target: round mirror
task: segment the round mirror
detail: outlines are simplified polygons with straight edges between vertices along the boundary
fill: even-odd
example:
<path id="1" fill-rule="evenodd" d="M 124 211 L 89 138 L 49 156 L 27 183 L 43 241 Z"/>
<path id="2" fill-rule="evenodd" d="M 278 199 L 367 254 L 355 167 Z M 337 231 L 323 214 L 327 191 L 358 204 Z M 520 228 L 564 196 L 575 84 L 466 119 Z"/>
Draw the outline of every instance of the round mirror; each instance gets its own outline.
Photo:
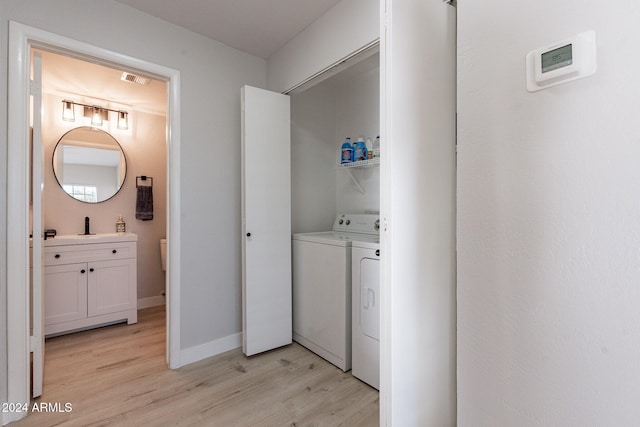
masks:
<path id="1" fill-rule="evenodd" d="M 73 129 L 62 136 L 55 147 L 53 155 L 53 168 L 54 174 L 61 188 L 72 197 L 82 202 L 93 203 L 102 202 L 111 198 L 119 191 L 123 184 L 126 176 L 126 159 L 121 146 L 113 136 L 102 130 L 86 126 Z"/>

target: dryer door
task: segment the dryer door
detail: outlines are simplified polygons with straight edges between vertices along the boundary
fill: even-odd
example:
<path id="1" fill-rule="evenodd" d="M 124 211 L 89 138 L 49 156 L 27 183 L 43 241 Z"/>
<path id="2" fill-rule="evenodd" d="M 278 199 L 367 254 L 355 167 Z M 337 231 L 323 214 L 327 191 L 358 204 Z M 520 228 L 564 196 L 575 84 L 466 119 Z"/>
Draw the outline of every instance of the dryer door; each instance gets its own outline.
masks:
<path id="1" fill-rule="evenodd" d="M 360 262 L 360 321 L 360 325 L 362 333 L 376 340 L 380 340 L 380 315 L 379 296 L 380 274 L 380 264 L 379 259 L 366 258 L 362 258 Z"/>

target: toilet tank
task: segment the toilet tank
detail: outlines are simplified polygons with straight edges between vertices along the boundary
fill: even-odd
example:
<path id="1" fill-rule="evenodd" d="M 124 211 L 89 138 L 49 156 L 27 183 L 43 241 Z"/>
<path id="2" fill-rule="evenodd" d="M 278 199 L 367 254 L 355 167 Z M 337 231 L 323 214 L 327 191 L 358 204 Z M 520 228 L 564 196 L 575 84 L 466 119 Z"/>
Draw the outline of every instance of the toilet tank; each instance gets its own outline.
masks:
<path id="1" fill-rule="evenodd" d="M 160 242 L 160 250 L 161 258 L 162 270 L 166 272 L 166 239 L 161 239 Z"/>

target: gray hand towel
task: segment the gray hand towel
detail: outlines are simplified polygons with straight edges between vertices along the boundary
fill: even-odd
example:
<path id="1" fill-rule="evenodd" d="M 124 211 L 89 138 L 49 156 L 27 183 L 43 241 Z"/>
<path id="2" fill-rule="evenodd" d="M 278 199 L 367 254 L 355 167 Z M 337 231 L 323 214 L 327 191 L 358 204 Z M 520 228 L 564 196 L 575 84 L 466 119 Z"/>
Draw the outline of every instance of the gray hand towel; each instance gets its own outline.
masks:
<path id="1" fill-rule="evenodd" d="M 152 188 L 154 187 L 148 186 L 137 186 L 136 208 L 136 212 L 135 217 L 137 219 L 145 221 L 153 219 L 153 199 Z"/>

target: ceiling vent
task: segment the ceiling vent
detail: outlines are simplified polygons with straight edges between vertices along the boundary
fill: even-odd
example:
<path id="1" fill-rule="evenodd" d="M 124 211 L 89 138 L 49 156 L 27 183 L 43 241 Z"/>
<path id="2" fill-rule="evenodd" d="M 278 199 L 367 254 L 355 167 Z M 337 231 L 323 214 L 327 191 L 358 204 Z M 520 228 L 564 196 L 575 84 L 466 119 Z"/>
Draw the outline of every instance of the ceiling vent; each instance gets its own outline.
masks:
<path id="1" fill-rule="evenodd" d="M 150 82 L 151 78 L 144 77 L 130 73 L 126 72 L 123 72 L 123 73 L 120 80 L 125 81 L 143 86 L 147 86 Z"/>

